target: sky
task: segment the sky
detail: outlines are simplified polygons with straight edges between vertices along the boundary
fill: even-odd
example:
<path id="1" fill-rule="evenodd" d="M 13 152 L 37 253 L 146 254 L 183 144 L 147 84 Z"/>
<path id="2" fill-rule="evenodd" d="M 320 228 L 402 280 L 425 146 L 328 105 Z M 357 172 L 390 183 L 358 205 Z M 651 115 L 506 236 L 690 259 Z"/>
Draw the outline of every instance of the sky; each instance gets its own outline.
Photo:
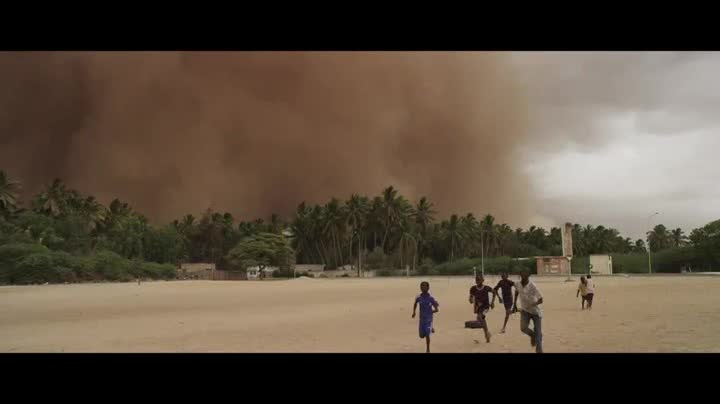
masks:
<path id="1" fill-rule="evenodd" d="M 615 227 L 632 238 L 640 238 L 650 226 L 661 222 L 670 228 L 681 227 L 687 232 L 720 217 L 720 165 L 717 159 L 720 148 L 720 78 L 720 53 L 659 52 L 553 53 L 514 53 L 517 66 L 525 76 L 532 107 L 539 116 L 540 130 L 548 141 L 546 145 L 531 145 L 542 151 L 530 154 L 525 169 L 537 194 L 537 220 L 555 224 L 562 221 L 603 224 Z M 647 220 L 655 211 L 660 213 Z"/>
<path id="2" fill-rule="evenodd" d="M 636 240 L 657 222 L 690 231 L 720 217 L 720 168 L 718 161 L 720 118 L 720 53 L 710 52 L 0 52 L 0 168 L 22 182 L 26 200 L 57 177 L 81 192 L 95 195 L 105 204 L 117 196 L 158 222 L 166 222 L 190 212 L 198 216 L 207 208 L 231 212 L 240 220 L 292 215 L 299 202 L 324 203 L 331 197 L 348 198 L 352 192 L 374 196 L 390 184 L 413 201 L 425 196 L 436 203 L 439 218 L 471 212 L 478 216 L 490 213 L 513 227 L 536 225 L 548 228 L 567 222 L 611 226 Z"/>

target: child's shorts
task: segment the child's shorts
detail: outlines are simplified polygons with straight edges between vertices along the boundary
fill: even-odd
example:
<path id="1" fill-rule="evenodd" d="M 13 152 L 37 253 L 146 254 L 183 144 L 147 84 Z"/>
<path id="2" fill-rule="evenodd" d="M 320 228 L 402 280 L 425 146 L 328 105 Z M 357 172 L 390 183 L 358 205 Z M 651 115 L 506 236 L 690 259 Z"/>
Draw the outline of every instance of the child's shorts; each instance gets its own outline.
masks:
<path id="1" fill-rule="evenodd" d="M 433 326 L 432 325 L 432 320 L 423 320 L 421 319 L 419 323 L 419 336 L 421 339 L 427 337 L 431 335 Z"/>

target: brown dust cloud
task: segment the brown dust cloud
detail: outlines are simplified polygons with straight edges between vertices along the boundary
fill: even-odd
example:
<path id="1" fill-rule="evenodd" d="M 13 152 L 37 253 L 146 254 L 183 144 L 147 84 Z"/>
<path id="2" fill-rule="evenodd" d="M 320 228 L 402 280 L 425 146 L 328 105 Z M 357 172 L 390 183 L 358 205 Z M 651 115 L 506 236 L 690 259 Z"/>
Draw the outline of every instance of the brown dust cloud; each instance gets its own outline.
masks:
<path id="1" fill-rule="evenodd" d="M 289 216 L 300 202 L 323 203 L 333 196 L 346 200 L 352 192 L 374 196 L 390 184 L 412 200 L 426 195 L 436 204 L 439 217 L 455 213 L 493 214 L 500 220 L 518 224 L 530 216 L 528 183 L 515 151 L 527 141 L 527 101 L 506 53 L 277 52 L 0 52 L 0 168 L 23 183 L 23 196 L 26 200 L 58 176 L 69 186 L 108 202 L 117 196 L 159 223 L 190 213 L 197 214 L 209 208 L 233 213 L 240 221 L 269 216 L 273 212 Z"/>

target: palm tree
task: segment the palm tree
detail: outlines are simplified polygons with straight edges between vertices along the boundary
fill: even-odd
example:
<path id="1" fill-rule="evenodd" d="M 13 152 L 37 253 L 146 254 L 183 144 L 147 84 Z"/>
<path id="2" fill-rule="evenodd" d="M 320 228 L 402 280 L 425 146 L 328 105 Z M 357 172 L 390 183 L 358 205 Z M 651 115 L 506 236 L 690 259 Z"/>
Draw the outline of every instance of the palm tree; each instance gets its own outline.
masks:
<path id="1" fill-rule="evenodd" d="M 34 203 L 36 211 L 56 217 L 64 213 L 67 209 L 67 202 L 69 193 L 64 184 L 59 179 L 55 179 L 51 185 L 37 197 Z"/>
<path id="2" fill-rule="evenodd" d="M 449 239 L 451 248 L 450 261 L 453 262 L 456 243 L 463 241 L 464 235 L 461 223 L 457 214 L 452 214 L 448 222 L 444 222 L 445 227 L 444 230 L 446 240 Z"/>
<path id="3" fill-rule="evenodd" d="M 415 222 L 418 227 L 417 235 L 418 233 L 418 242 L 422 243 L 423 249 L 427 248 L 428 238 L 428 231 L 434 220 L 435 211 L 434 210 L 434 206 L 426 197 L 422 197 L 417 203 L 415 207 Z"/>
<path id="4" fill-rule="evenodd" d="M 463 234 L 463 238 L 464 242 L 462 247 L 465 256 L 472 254 L 474 245 L 473 245 L 479 237 L 481 241 L 481 250 L 482 248 L 482 234 L 481 230 L 480 225 L 477 220 L 472 213 L 469 213 L 461 219 L 461 230 Z"/>
<path id="5" fill-rule="evenodd" d="M 653 230 L 647 233 L 648 243 L 651 251 L 654 252 L 662 250 L 671 247 L 671 238 L 670 234 L 665 226 L 661 224 L 657 224 L 653 229 Z"/>
<path id="6" fill-rule="evenodd" d="M 277 234 L 281 234 L 284 227 L 284 223 L 283 225 L 281 218 L 276 214 L 274 212 L 271 216 L 269 226 L 269 232 L 272 233 Z"/>
<path id="7" fill-rule="evenodd" d="M 504 223 L 497 227 L 496 232 L 498 239 L 498 245 L 500 249 L 500 256 L 505 256 L 508 246 L 510 240 L 513 233 L 512 229 L 508 225 Z"/>
<path id="8" fill-rule="evenodd" d="M 105 224 L 109 214 L 108 210 L 92 196 L 89 196 L 83 200 L 82 207 L 82 213 L 87 217 L 89 226 L 91 231 L 96 231 Z"/>
<path id="9" fill-rule="evenodd" d="M 404 269 L 404 255 L 411 246 L 415 250 L 417 249 L 417 238 L 415 234 L 414 223 L 406 216 L 401 219 L 399 226 L 400 233 L 399 248 L 400 269 Z M 415 268 L 415 259 L 413 259 L 413 271 Z M 416 251 L 413 252 L 413 257 L 417 256 Z"/>
<path id="10" fill-rule="evenodd" d="M 323 229 L 323 233 L 331 238 L 331 240 L 334 252 L 335 264 L 336 267 L 343 265 L 343 259 L 340 241 L 340 235 L 343 230 L 345 218 L 343 209 L 338 199 L 334 198 L 324 206 Z"/>
<path id="11" fill-rule="evenodd" d="M 308 208 L 304 202 L 297 207 L 295 217 L 289 226 L 292 233 L 292 243 L 301 263 L 319 263 L 326 264 L 325 259 L 320 248 L 320 242 L 316 237 L 316 230 L 319 226 L 319 210 Z M 318 216 L 314 216 L 313 211 L 317 212 Z"/>
<path id="12" fill-rule="evenodd" d="M 572 229 L 573 249 L 573 254 L 576 256 L 585 256 L 587 250 L 585 247 L 586 245 L 584 237 L 583 229 L 578 223 L 574 224 Z"/>
<path id="13" fill-rule="evenodd" d="M 683 230 L 680 228 L 676 228 L 670 232 L 671 234 L 672 245 L 675 247 L 680 247 L 686 244 L 687 240 L 687 238 L 684 234 Z"/>
<path id="14" fill-rule="evenodd" d="M 645 241 L 641 239 L 639 239 L 635 241 L 634 248 L 634 252 L 642 253 L 646 252 Z"/>
<path id="15" fill-rule="evenodd" d="M 384 233 L 381 246 L 382 246 L 384 252 L 388 236 L 392 227 L 397 220 L 398 212 L 399 214 L 400 205 L 398 196 L 398 192 L 392 185 L 382 191 L 382 196 L 384 219 L 383 225 L 384 227 Z"/>
<path id="16" fill-rule="evenodd" d="M 0 215 L 6 215 L 15 211 L 17 207 L 17 193 L 20 188 L 20 182 L 10 179 L 5 172 L 0 170 Z"/>
<path id="17" fill-rule="evenodd" d="M 364 229 L 366 225 L 368 210 L 369 212 L 369 202 L 367 197 L 362 197 L 356 194 L 352 194 L 350 198 L 346 203 L 346 216 L 347 220 L 346 225 L 352 229 L 349 245 L 350 247 L 350 252 L 349 257 L 352 257 L 352 238 L 357 236 L 358 250 L 358 265 L 357 269 L 358 273 L 358 278 L 361 274 L 362 266 L 362 257 L 364 249 L 360 246 L 364 245 L 363 241 Z"/>
<path id="18" fill-rule="evenodd" d="M 484 256 L 487 256 L 491 245 L 495 243 L 497 239 L 496 229 L 494 225 L 494 218 L 491 214 L 486 214 L 480 223 L 481 248 Z"/>

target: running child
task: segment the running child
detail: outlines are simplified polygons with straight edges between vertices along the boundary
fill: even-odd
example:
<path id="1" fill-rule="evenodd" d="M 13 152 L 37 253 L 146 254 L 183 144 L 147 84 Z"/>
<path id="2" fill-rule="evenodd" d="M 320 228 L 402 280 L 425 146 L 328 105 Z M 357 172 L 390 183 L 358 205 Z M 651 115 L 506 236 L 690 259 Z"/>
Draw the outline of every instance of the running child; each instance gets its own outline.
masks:
<path id="1" fill-rule="evenodd" d="M 587 299 L 587 282 L 585 276 L 581 276 L 580 281 L 576 295 L 576 297 L 581 296 L 581 310 L 585 310 L 585 303 Z"/>
<path id="2" fill-rule="evenodd" d="M 489 343 L 491 338 L 491 334 L 488 330 L 486 319 L 486 315 L 489 310 L 494 307 L 494 297 L 491 303 L 489 296 L 492 292 L 494 294 L 493 289 L 486 285 L 484 285 L 484 279 L 483 275 L 476 275 L 476 284 L 470 288 L 469 295 L 469 302 L 474 306 L 474 312 L 477 316 L 477 319 L 482 329 L 484 330 L 486 342 Z"/>
<path id="3" fill-rule="evenodd" d="M 419 329 L 419 338 L 426 338 L 426 353 L 430 353 L 430 335 L 434 332 L 433 323 L 433 315 L 438 312 L 439 303 L 429 294 L 429 283 L 425 281 L 420 283 L 421 294 L 416 297 L 413 308 L 412 318 L 416 318 L 416 311 L 419 304 L 420 308 Z"/>
<path id="4" fill-rule="evenodd" d="M 592 306 L 594 295 L 594 283 L 591 275 L 587 275 L 586 286 L 586 296 L 587 306 L 588 310 L 592 310 Z"/>
<path id="5" fill-rule="evenodd" d="M 512 308 L 513 308 L 512 288 L 515 286 L 513 281 L 509 280 L 507 272 L 503 271 L 501 274 L 501 279 L 493 290 L 493 298 L 491 306 L 494 306 L 494 302 L 497 295 L 500 303 L 504 305 L 505 309 L 505 318 L 501 333 L 505 333 L 508 320 L 510 316 L 513 312 Z M 498 289 L 501 289 L 501 295 L 498 297 Z"/>

